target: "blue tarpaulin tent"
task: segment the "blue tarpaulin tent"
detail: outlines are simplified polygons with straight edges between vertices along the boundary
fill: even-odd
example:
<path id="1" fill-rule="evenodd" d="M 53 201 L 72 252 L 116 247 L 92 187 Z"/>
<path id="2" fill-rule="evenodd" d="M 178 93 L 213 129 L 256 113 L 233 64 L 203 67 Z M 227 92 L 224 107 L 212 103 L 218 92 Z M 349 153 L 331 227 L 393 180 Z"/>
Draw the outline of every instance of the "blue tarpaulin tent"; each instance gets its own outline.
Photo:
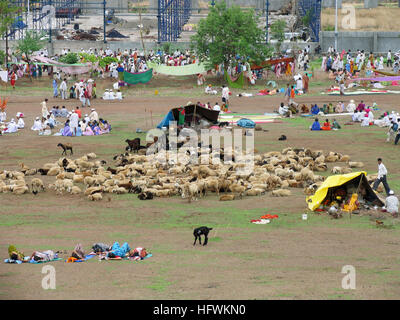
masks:
<path id="1" fill-rule="evenodd" d="M 171 121 L 175 121 L 175 120 L 172 110 L 169 111 L 169 112 L 160 123 L 157 127 L 159 129 L 161 129 L 163 127 L 167 127 L 169 126 L 169 122 Z"/>

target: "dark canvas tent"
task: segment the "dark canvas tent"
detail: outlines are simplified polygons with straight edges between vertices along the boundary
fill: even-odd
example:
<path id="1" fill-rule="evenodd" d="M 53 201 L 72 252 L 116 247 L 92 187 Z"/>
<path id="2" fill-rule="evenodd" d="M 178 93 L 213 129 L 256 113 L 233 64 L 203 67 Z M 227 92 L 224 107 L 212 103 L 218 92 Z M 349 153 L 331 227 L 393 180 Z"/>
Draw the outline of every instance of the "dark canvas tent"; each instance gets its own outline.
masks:
<path id="1" fill-rule="evenodd" d="M 306 200 L 308 204 L 309 209 L 313 211 L 317 209 L 326 200 L 331 200 L 336 190 L 340 188 L 345 189 L 349 195 L 351 192 L 357 192 L 367 201 L 375 205 L 382 207 L 384 204 L 378 197 L 372 189 L 369 184 L 366 177 L 366 172 L 354 172 L 347 174 L 339 175 L 335 175 L 328 177 L 318 189 L 313 196 L 307 197 Z"/>
<path id="2" fill-rule="evenodd" d="M 212 123 L 216 123 L 218 121 L 219 111 L 216 111 L 201 107 L 194 105 L 189 105 L 184 107 L 185 113 L 185 118 L 184 120 L 185 124 L 192 124 L 194 116 L 197 121 L 203 119 L 208 121 Z M 173 108 L 169 112 L 156 128 L 168 127 L 170 121 L 179 121 L 179 108 Z"/>

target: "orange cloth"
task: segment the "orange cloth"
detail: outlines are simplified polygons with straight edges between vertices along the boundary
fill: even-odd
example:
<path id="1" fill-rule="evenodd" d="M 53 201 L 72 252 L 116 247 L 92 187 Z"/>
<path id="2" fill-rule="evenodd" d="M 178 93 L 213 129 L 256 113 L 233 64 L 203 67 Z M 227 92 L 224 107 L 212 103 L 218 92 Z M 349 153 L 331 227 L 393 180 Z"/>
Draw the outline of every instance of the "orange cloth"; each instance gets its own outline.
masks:
<path id="1" fill-rule="evenodd" d="M 76 261 L 77 260 L 79 260 L 73 257 L 69 257 L 71 258 L 68 258 L 66 262 L 68 263 L 72 263 Z"/>

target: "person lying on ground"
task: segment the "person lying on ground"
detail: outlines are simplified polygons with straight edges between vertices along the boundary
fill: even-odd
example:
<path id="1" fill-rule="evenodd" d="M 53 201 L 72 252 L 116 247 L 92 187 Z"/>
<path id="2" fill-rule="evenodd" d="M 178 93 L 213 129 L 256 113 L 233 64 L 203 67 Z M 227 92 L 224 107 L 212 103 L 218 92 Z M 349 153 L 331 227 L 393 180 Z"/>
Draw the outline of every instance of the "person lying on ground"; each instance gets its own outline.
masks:
<path id="1" fill-rule="evenodd" d="M 57 258 L 59 256 L 51 250 L 47 250 L 42 252 L 38 251 L 34 251 L 30 257 L 30 261 L 34 260 L 35 261 L 39 262 L 40 261 L 42 262 L 51 261 Z"/>

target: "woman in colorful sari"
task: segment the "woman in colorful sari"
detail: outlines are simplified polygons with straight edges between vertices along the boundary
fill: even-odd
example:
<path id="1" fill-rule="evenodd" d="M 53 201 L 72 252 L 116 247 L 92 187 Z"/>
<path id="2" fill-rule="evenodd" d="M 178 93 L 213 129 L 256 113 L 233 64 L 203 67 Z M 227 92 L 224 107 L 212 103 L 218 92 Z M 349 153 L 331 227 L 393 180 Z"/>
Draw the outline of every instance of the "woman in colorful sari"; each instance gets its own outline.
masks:
<path id="1" fill-rule="evenodd" d="M 62 133 L 62 136 L 72 136 L 72 134 L 69 124 L 69 120 L 67 120 L 65 124 L 65 126 Z"/>
<path id="2" fill-rule="evenodd" d="M 103 122 L 105 123 L 100 123 L 101 129 L 100 127 L 101 131 L 101 134 L 106 134 L 110 132 L 110 128 L 108 122 L 106 121 Z"/>
<path id="3" fill-rule="evenodd" d="M 98 124 L 99 123 L 95 123 L 95 124 L 92 129 L 95 135 L 99 135 L 101 134 L 101 130 Z"/>
<path id="4" fill-rule="evenodd" d="M 93 136 L 94 134 L 92 128 L 89 126 L 91 125 L 87 125 L 85 130 L 82 134 L 85 136 Z"/>

